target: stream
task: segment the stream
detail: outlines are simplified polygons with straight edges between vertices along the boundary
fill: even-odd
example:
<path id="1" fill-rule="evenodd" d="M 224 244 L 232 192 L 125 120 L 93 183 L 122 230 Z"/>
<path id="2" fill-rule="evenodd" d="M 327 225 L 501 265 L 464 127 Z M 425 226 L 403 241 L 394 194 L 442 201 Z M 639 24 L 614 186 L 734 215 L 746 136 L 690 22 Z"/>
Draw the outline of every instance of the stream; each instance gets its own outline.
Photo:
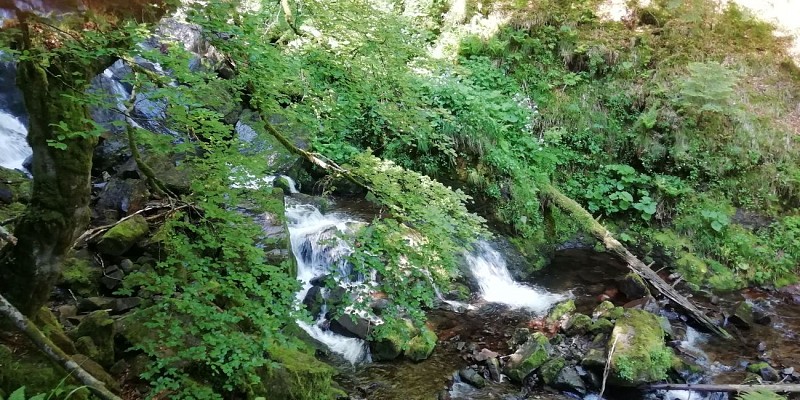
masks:
<path id="1" fill-rule="evenodd" d="M 455 307 L 443 297 L 440 307 L 429 312 L 428 319 L 440 339 L 431 358 L 421 362 L 398 360 L 390 362 L 371 362 L 365 340 L 343 335 L 330 329 L 323 310 L 312 325 L 300 323 L 304 330 L 329 348 L 332 354 L 329 360 L 341 370 L 337 381 L 355 399 L 433 399 L 444 390 L 451 399 L 559 399 L 576 397 L 549 391 L 523 389 L 506 381 L 478 389 L 460 380 L 457 372 L 470 364 L 465 354 L 486 348 L 504 355 L 512 352 L 508 342 L 516 328 L 524 327 L 559 301 L 568 298 L 574 299 L 579 312 L 589 313 L 603 299 L 609 299 L 620 305 L 631 307 L 617 292 L 618 281 L 627 271 L 624 265 L 609 255 L 586 249 L 572 249 L 559 251 L 550 265 L 534 275 L 531 282 L 515 282 L 510 269 L 520 269 L 525 265 L 508 265 L 507 257 L 489 242 L 479 242 L 476 252 L 464 255 L 465 266 L 476 287 L 468 305 Z M 686 378 L 693 383 L 741 383 L 746 376 L 744 370 L 748 363 L 762 360 L 787 368 L 798 365 L 800 349 L 796 344 L 800 327 L 800 289 L 791 288 L 777 292 L 750 290 L 709 298 L 698 296 L 693 299 L 713 313 L 733 309 L 737 302 L 745 300 L 770 320 L 766 325 L 755 324 L 748 330 L 728 327 L 737 337 L 736 342 L 728 342 L 698 331 L 686 323 L 686 318 L 665 305 L 657 311 L 669 319 L 673 329 L 670 344 L 677 353 L 694 360 L 703 370 L 702 374 Z M 315 206 L 287 197 L 287 215 L 293 250 L 299 263 L 298 278 L 304 285 L 297 297 L 301 303 L 313 288 L 312 281 L 335 271 L 342 276 L 352 275 L 345 258 L 351 251 L 336 235 L 347 234 L 371 218 L 369 211 L 359 213 L 359 205 L 341 199 L 329 213 L 322 213 Z M 674 400 L 695 399 L 724 400 L 730 397 L 725 393 L 693 393 L 675 390 L 652 393 L 608 392 L 606 399 L 640 398 Z M 358 277 L 338 283 L 342 285 L 369 287 L 370 277 Z M 586 395 L 584 399 L 598 399 L 597 393 Z"/>

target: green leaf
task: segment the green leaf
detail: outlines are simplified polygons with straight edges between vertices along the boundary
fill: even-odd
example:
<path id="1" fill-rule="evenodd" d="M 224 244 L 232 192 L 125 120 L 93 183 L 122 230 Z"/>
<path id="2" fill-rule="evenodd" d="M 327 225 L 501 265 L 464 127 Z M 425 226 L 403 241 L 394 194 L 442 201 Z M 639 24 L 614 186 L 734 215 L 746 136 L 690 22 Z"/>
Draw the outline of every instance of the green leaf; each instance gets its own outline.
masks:
<path id="1" fill-rule="evenodd" d="M 23 386 L 12 392 L 8 399 L 9 400 L 26 400 L 25 391 L 25 387 Z"/>

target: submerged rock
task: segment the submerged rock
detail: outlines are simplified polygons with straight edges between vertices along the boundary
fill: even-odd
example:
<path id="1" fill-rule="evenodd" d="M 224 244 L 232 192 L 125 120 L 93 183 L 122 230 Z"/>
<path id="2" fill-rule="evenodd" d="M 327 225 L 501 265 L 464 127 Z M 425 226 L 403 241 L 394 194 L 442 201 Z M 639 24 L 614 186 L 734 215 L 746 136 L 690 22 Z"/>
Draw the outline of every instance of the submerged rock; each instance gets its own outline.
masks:
<path id="1" fill-rule="evenodd" d="M 664 332 L 657 316 L 643 310 L 629 309 L 617 321 L 607 345 L 609 349 L 614 348 L 610 363 L 610 381 L 616 385 L 632 387 L 664 379 L 672 363 L 673 353 L 664 343 Z"/>

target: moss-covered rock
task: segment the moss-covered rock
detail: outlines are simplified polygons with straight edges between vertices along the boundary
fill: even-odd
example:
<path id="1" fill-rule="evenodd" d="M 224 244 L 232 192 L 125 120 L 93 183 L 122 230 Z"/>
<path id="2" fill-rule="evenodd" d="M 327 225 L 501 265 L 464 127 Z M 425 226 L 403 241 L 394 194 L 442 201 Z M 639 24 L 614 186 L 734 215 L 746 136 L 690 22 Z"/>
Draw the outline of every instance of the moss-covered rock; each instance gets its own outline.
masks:
<path id="1" fill-rule="evenodd" d="M 67 336 L 58 320 L 52 312 L 46 307 L 42 307 L 33 317 L 33 321 L 42 332 L 57 346 L 67 354 L 76 354 L 76 348 L 72 340 Z"/>
<path id="2" fill-rule="evenodd" d="M 574 300 L 570 299 L 570 300 L 565 301 L 558 304 L 552 308 L 547 317 L 547 321 L 552 323 L 561 320 L 563 317 L 575 312 L 576 308 Z"/>
<path id="3" fill-rule="evenodd" d="M 553 358 L 547 361 L 541 366 L 539 371 L 539 375 L 542 379 L 545 385 L 552 385 L 555 381 L 562 369 L 565 367 L 566 363 L 565 359 L 561 357 L 556 357 L 558 358 Z"/>
<path id="4" fill-rule="evenodd" d="M 389 334 L 377 340 L 370 342 L 370 348 L 373 360 L 378 361 L 387 361 L 394 360 L 402 354 L 405 342 L 402 336 L 398 334 Z"/>
<path id="5" fill-rule="evenodd" d="M 113 227 L 104 235 L 98 244 L 98 248 L 102 253 L 110 255 L 119 256 L 126 252 L 147 235 L 149 231 L 149 225 L 145 218 L 139 214 L 137 214 Z"/>
<path id="6" fill-rule="evenodd" d="M 606 353 L 605 349 L 591 348 L 586 353 L 581 361 L 581 366 L 596 371 L 602 371 L 605 366 L 606 362 Z"/>
<path id="7" fill-rule="evenodd" d="M 602 317 L 614 320 L 620 317 L 624 314 L 624 308 L 615 306 L 609 301 L 607 300 L 600 303 L 593 311 L 592 315 L 594 318 L 598 318 Z"/>
<path id="8" fill-rule="evenodd" d="M 332 378 L 336 372 L 333 368 L 318 360 L 308 353 L 298 350 L 276 347 L 270 351 L 269 358 L 279 364 L 262 374 L 262 382 L 256 387 L 252 388 L 252 396 L 265 396 L 270 399 L 303 400 L 323 400 L 334 399 L 339 393 L 332 385 Z"/>
<path id="9" fill-rule="evenodd" d="M 579 335 L 587 333 L 592 325 L 592 321 L 590 317 L 583 314 L 577 313 L 572 316 L 567 323 L 565 327 L 565 333 L 568 335 Z"/>
<path id="10" fill-rule="evenodd" d="M 65 260 L 61 278 L 58 284 L 60 286 L 67 287 L 75 293 L 83 297 L 89 297 L 98 295 L 97 285 L 103 275 L 102 269 L 95 265 L 91 255 L 86 251 L 82 251 L 77 253 L 72 257 Z"/>
<path id="11" fill-rule="evenodd" d="M 610 378 L 612 383 L 623 386 L 636 386 L 665 379 L 672 364 L 673 352 L 664 344 L 664 333 L 657 316 L 642 310 L 628 309 L 622 317 L 617 320 L 608 343 L 608 348 L 616 348 L 611 356 L 611 371 Z"/>
<path id="12" fill-rule="evenodd" d="M 604 318 L 600 318 L 594 321 L 589 329 L 590 332 L 594 334 L 603 333 L 607 333 L 611 332 L 614 327 L 614 323 L 609 320 L 610 319 Z"/>
<path id="13" fill-rule="evenodd" d="M 97 351 L 96 357 L 92 358 L 104 366 L 109 367 L 114 364 L 114 349 L 115 323 L 110 317 L 107 311 L 103 310 L 93 312 L 83 319 L 75 330 L 70 332 L 70 336 L 76 340 L 79 340 L 83 337 L 89 337 L 96 347 Z"/>
<path id="14" fill-rule="evenodd" d="M 621 291 L 628 299 L 633 300 L 650 296 L 650 292 L 648 286 L 641 276 L 633 272 L 630 272 L 621 279 L 619 286 Z"/>
<path id="15" fill-rule="evenodd" d="M 504 373 L 513 381 L 518 382 L 522 382 L 525 377 L 538 368 L 548 360 L 550 356 L 551 347 L 548 338 L 541 333 L 536 332 L 513 354 L 510 357 L 504 368 Z"/>
<path id="16" fill-rule="evenodd" d="M 409 341 L 406 349 L 404 353 L 404 356 L 414 361 L 421 361 L 427 359 L 431 354 L 436 346 L 437 336 L 434 332 L 426 327 L 422 329 L 420 333 Z"/>
<path id="17" fill-rule="evenodd" d="M 0 167 L 0 190 L 7 192 L 7 196 L 3 196 L 7 201 L 0 201 L 0 204 L 23 203 L 27 203 L 30 199 L 32 180 L 26 175 L 19 171 Z"/>
<path id="18" fill-rule="evenodd" d="M 77 354 L 70 357 L 95 378 L 106 384 L 108 388 L 114 391 L 119 391 L 120 389 L 119 383 L 100 365 L 92 359 L 82 354 Z"/>

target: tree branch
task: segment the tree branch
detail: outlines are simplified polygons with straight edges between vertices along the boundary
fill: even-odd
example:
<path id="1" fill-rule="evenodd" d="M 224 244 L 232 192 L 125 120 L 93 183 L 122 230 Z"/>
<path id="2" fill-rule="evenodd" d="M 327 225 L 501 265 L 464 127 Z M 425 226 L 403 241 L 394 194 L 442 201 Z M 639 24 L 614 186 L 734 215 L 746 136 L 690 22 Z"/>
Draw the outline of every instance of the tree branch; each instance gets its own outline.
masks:
<path id="1" fill-rule="evenodd" d="M 800 392 L 800 384 L 766 384 L 758 385 L 736 384 L 654 384 L 641 388 L 647 390 L 681 390 L 703 392 L 739 392 L 762 391 L 776 392 L 795 393 Z"/>
<path id="2" fill-rule="evenodd" d="M 0 315 L 4 316 L 13 322 L 16 327 L 23 333 L 44 353 L 53 361 L 58 364 L 69 373 L 72 374 L 95 395 L 102 400 L 122 400 L 104 386 L 106 385 L 95 378 L 74 361 L 62 350 L 55 345 L 26 317 L 0 294 Z"/>

